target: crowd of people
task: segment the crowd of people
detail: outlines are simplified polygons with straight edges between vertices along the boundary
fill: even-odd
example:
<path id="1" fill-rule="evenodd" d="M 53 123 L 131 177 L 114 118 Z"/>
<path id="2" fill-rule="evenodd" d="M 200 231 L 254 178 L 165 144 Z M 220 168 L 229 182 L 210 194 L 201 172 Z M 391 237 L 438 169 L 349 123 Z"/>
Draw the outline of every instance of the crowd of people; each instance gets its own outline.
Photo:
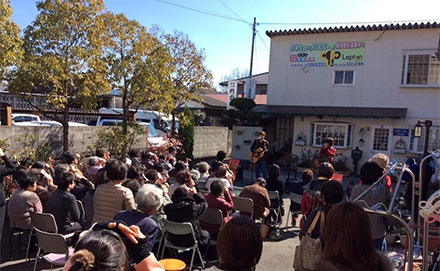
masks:
<path id="1" fill-rule="evenodd" d="M 234 194 L 235 172 L 225 163 L 226 153 L 220 150 L 215 161 L 210 165 L 206 161 L 191 166 L 191 161 L 184 157 L 178 157 L 176 147 L 172 146 L 163 152 L 131 150 L 125 159 L 114 159 L 106 149 L 97 149 L 95 155 L 81 159 L 79 154 L 68 152 L 63 153 L 63 162 L 56 165 L 25 158 L 17 164 L 12 163 L 0 148 L 0 153 L 5 165 L 0 167 L 0 216 L 2 226 L 5 219 L 6 195 L 8 199 L 8 214 L 11 228 L 32 229 L 31 212 L 52 214 L 60 234 L 75 233 L 79 239 L 75 246 L 75 252 L 67 263 L 64 270 L 129 270 L 130 266 L 138 270 L 163 270 L 152 252 L 156 247 L 163 233 L 165 220 L 176 222 L 191 222 L 200 249 L 206 252 L 212 239 L 217 237 L 218 266 L 208 270 L 242 271 L 254 270 L 261 256 L 263 243 L 261 233 L 254 220 L 259 220 L 266 225 L 279 222 L 284 213 L 283 197 L 285 193 L 279 165 L 259 165 L 263 176 L 241 190 L 239 195 Z M 318 165 L 316 179 L 313 170 L 304 170 L 301 183 L 293 192 L 302 195 L 302 204 L 291 204 L 290 210 L 301 210 L 302 215 L 300 237 L 321 238 L 323 255 L 315 260 L 315 270 L 392 270 L 390 261 L 376 249 L 381 249 L 387 228 L 386 222 L 382 218 L 364 213 L 361 205 L 388 204 L 390 199 L 391 182 L 364 197 L 361 204 L 345 202 L 342 183 L 331 179 L 335 172 L 331 159 Z M 360 184 L 349 192 L 352 200 L 382 176 L 389 162 L 384 154 L 377 154 L 361 167 L 360 174 Z M 224 219 L 224 227 L 199 221 L 199 217 L 209 208 L 220 209 Z M 253 217 L 234 211 L 233 195 L 253 200 Z M 194 244 L 194 237 L 169 234 L 168 239 L 178 246 L 190 246 Z M 6 175 L 13 180 L 13 189 L 4 189 Z M 330 141 L 322 152 L 326 155 L 334 154 Z M 266 146 L 267 142 L 261 136 L 253 147 Z M 271 199 L 268 191 L 278 191 L 279 200 Z M 273 210 L 278 207 L 282 214 L 277 218 Z"/>

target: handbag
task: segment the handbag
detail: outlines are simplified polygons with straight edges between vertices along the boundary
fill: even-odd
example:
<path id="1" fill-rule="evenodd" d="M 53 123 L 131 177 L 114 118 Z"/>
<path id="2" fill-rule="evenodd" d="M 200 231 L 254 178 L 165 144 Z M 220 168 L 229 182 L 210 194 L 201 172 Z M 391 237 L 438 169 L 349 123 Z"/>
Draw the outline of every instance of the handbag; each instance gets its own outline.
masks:
<path id="1" fill-rule="evenodd" d="M 300 245 L 296 247 L 295 251 L 294 258 L 293 268 L 298 271 L 306 271 L 313 270 L 313 263 L 314 259 L 319 257 L 322 253 L 322 244 L 320 238 L 311 238 L 311 234 L 315 227 L 319 218 L 321 218 L 320 223 L 320 236 L 323 236 L 324 222 L 325 216 L 323 211 L 320 210 L 315 216 L 313 221 L 306 233 L 306 234 L 301 240 Z"/>

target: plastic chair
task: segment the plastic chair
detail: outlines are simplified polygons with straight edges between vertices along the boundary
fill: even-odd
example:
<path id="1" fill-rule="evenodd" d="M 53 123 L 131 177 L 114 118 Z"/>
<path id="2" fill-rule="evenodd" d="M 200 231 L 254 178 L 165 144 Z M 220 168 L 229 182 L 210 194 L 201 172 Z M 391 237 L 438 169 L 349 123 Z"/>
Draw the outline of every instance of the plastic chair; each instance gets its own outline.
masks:
<path id="1" fill-rule="evenodd" d="M 240 197 L 233 196 L 232 199 L 234 204 L 234 208 L 235 210 L 240 212 L 240 215 L 245 215 L 249 214 L 250 217 L 253 221 L 254 209 L 254 204 L 252 199 Z"/>
<path id="2" fill-rule="evenodd" d="M 281 203 L 279 197 L 279 192 L 277 191 L 268 191 L 269 197 L 272 203 L 272 201 L 275 201 L 277 203 L 277 207 L 273 208 L 270 207 L 269 210 L 274 212 L 275 214 L 275 222 L 272 224 L 276 227 L 282 224 L 280 223 L 281 219 Z"/>
<path id="3" fill-rule="evenodd" d="M 290 192 L 289 196 L 291 203 L 292 206 L 292 203 L 296 204 L 300 206 L 301 206 L 302 196 L 302 195 L 291 193 Z M 298 210 L 292 210 L 292 208 L 289 208 L 290 213 L 290 217 L 288 214 L 286 221 L 286 228 L 288 228 L 289 219 L 291 216 L 292 220 L 293 222 L 294 220 L 293 215 L 301 215 L 302 213 L 300 209 Z"/>
<path id="4" fill-rule="evenodd" d="M 66 241 L 65 237 L 61 234 L 45 232 L 35 228 L 35 231 L 37 235 L 38 245 L 37 255 L 35 259 L 34 267 L 34 271 L 36 270 L 38 260 L 38 256 L 42 250 L 49 253 L 42 257 L 47 261 L 51 264 L 51 271 L 54 265 L 59 266 L 63 266 L 68 259 L 70 255 L 73 251 L 73 248 L 69 248 Z"/>
<path id="5" fill-rule="evenodd" d="M 177 250 L 186 251 L 193 251 L 192 253 L 189 270 L 190 271 L 192 270 L 194 257 L 197 250 L 198 256 L 199 256 L 202 266 L 202 270 L 205 269 L 204 261 L 198 246 L 198 242 L 196 238 L 194 230 L 191 223 L 187 222 L 182 223 L 169 221 L 170 220 L 165 220 L 165 234 L 160 238 L 164 240 L 162 248 L 161 258 L 162 258 L 166 247 L 172 248 Z M 179 246 L 174 244 L 166 238 L 169 233 L 176 235 L 186 235 L 191 234 L 194 241 L 194 245 L 190 246 Z"/>

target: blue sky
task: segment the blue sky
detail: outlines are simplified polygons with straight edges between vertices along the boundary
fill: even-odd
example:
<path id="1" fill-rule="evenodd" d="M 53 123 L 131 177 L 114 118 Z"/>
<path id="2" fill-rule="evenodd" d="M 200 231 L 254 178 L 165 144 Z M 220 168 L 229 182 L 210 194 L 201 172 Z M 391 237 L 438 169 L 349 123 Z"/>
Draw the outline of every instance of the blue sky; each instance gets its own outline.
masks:
<path id="1" fill-rule="evenodd" d="M 252 34 L 250 26 L 239 19 L 237 15 L 247 22 L 252 22 L 254 16 L 260 24 L 256 27 L 260 36 L 256 36 L 253 72 L 254 74 L 268 71 L 270 39 L 265 34 L 265 30 L 274 30 L 310 27 L 324 27 L 319 23 L 370 22 L 379 22 L 421 20 L 440 20 L 440 0 L 335 0 L 331 1 L 317 0 L 215 0 L 104 0 L 107 9 L 115 13 L 124 13 L 128 18 L 136 20 L 148 27 L 156 23 L 167 32 L 178 30 L 187 34 L 197 47 L 205 49 L 206 63 L 213 73 L 216 86 L 223 74 L 227 74 L 234 68 L 249 69 L 250 61 L 251 38 Z M 13 16 L 14 21 L 23 29 L 33 21 L 37 15 L 36 0 L 10 0 L 14 11 Z M 236 19 L 231 20 L 200 13 L 162 2 L 163 1 Z M 265 23 L 281 23 L 300 23 L 286 25 Z M 320 25 L 307 25 L 308 23 Z"/>

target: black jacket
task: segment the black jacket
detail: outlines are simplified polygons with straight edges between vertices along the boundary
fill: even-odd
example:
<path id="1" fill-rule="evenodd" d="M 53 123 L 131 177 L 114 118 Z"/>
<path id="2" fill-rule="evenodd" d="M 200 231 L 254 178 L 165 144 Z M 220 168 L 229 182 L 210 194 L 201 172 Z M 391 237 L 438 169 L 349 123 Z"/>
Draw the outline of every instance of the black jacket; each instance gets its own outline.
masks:
<path id="1" fill-rule="evenodd" d="M 199 222 L 198 217 L 207 209 L 208 205 L 206 200 L 202 194 L 198 193 L 191 198 L 189 197 L 182 197 L 174 198 L 172 203 L 165 206 L 164 210 L 167 216 L 168 220 L 176 222 L 190 222 L 192 225 L 195 232 L 196 238 L 200 245 L 206 245 L 209 240 L 209 232 L 202 230 Z M 188 235 L 180 236 L 169 234 L 169 240 L 176 245 L 189 246 L 194 244 L 192 236 Z"/>
<path id="2" fill-rule="evenodd" d="M 67 191 L 57 188 L 51 195 L 45 207 L 44 212 L 51 213 L 54 217 L 56 221 L 59 233 L 63 234 L 68 233 L 67 230 L 69 229 L 73 222 L 80 222 L 80 213 L 79 209 L 78 204 L 74 195 Z"/>
<path id="3" fill-rule="evenodd" d="M 3 177 L 4 177 L 13 173 L 15 169 L 15 167 L 10 161 L 6 155 L 5 155 L 1 158 L 3 158 L 5 164 L 5 168 L 4 166 L 0 166 L 0 207 L 5 206 L 6 202 L 6 198 L 5 195 Z"/>

